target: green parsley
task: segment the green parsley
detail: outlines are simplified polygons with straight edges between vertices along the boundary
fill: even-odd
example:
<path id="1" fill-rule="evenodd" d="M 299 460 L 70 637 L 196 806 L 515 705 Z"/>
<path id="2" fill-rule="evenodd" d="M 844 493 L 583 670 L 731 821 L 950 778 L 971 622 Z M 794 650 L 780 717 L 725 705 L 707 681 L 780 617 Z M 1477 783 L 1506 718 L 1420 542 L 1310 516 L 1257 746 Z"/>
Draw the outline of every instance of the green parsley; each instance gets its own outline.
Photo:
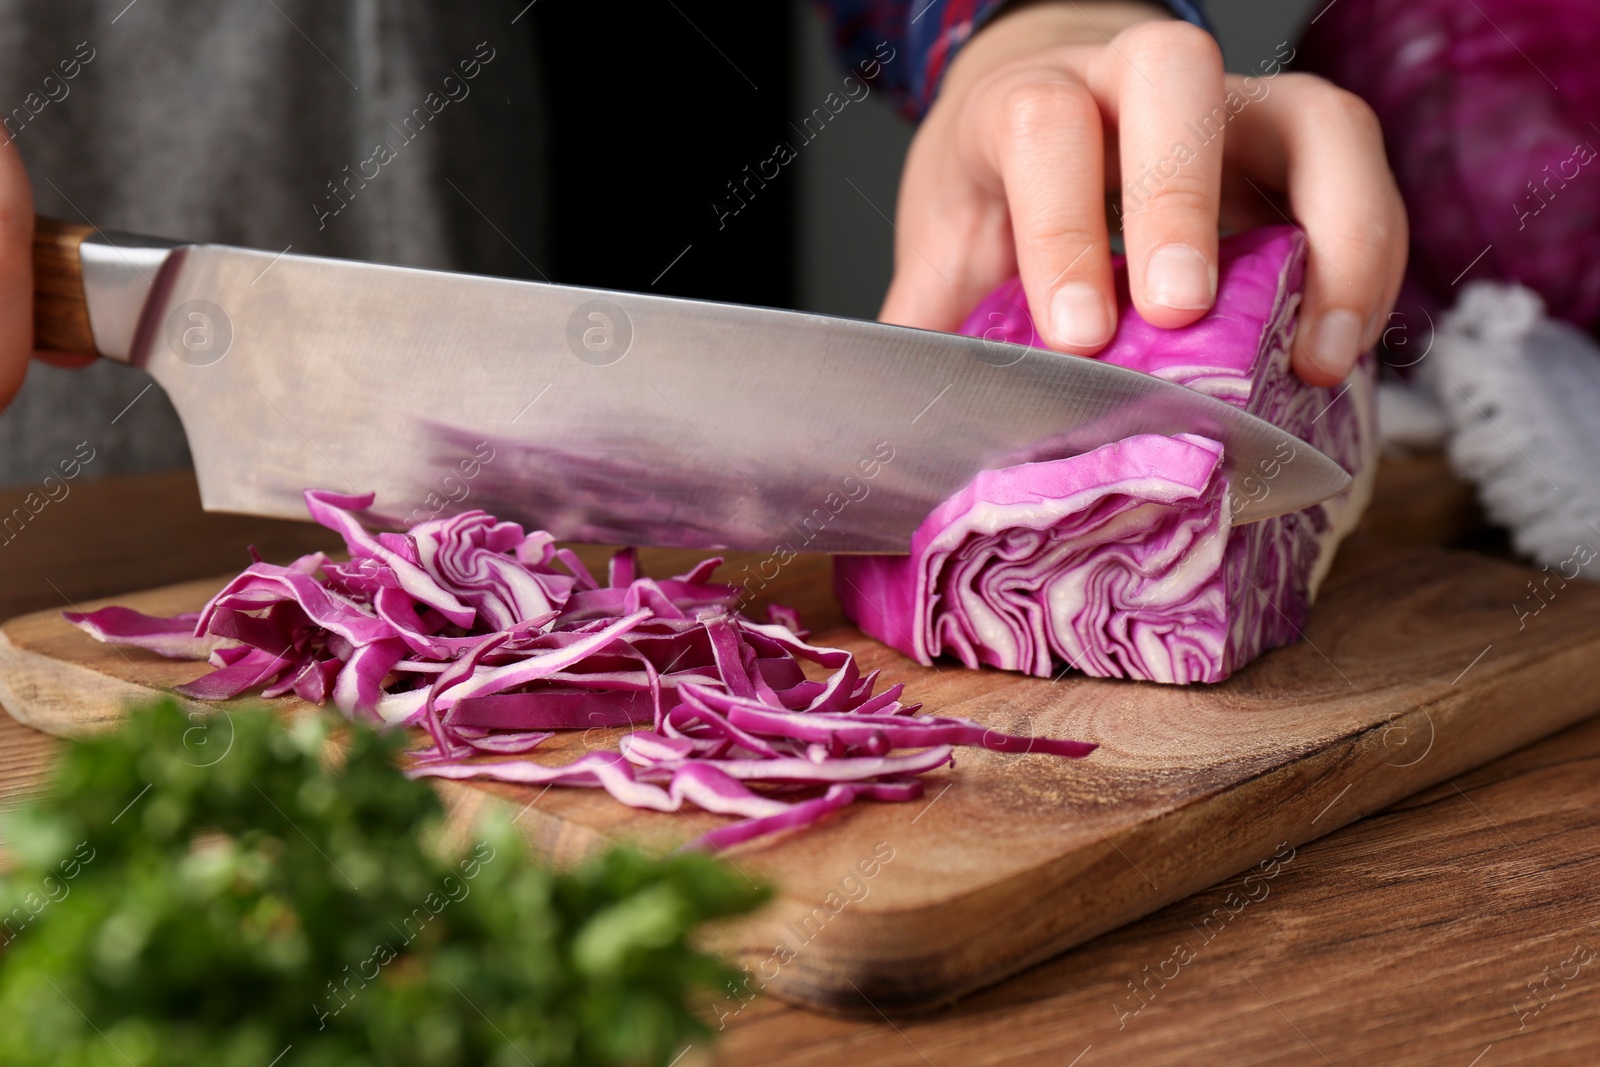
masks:
<path id="1" fill-rule="evenodd" d="M 576 871 L 554 874 L 530 860 L 506 819 L 485 823 L 464 847 L 445 849 L 442 808 L 431 789 L 407 779 L 394 765 L 400 736 L 348 726 L 342 747 L 330 746 L 326 718 L 308 714 L 287 725 L 272 713 L 234 712 L 195 721 L 169 700 L 135 710 L 117 731 L 69 746 L 47 796 L 13 815 L 5 831 L 14 865 L 0 887 L 0 1064 L 60 1067 L 258 1067 L 659 1065 L 708 1040 L 708 1028 L 690 1009 L 690 994 L 734 980 L 726 964 L 690 947 L 700 923 L 753 910 L 765 895 L 725 866 L 695 854 L 656 859 L 621 848 Z"/>

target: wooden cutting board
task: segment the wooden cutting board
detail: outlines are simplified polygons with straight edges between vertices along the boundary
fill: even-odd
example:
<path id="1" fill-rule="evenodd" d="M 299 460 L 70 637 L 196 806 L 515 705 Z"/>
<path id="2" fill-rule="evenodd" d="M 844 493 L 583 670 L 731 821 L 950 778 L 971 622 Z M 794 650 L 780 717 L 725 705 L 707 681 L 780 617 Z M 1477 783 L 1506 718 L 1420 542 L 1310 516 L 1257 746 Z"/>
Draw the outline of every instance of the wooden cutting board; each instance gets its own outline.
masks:
<path id="1" fill-rule="evenodd" d="M 830 595 L 826 560 L 793 562 L 770 592 L 800 609 L 819 642 L 848 647 L 935 712 L 970 716 L 1007 731 L 1093 740 L 1102 747 L 1085 761 L 961 750 L 956 766 L 928 776 L 926 797 L 908 805 L 859 804 L 805 833 L 731 850 L 727 858 L 749 877 L 780 889 L 771 907 L 714 933 L 715 944 L 750 968 L 749 988 L 829 1011 L 867 1013 L 933 1007 L 1267 860 L 1358 817 L 1600 711 L 1600 587 L 1577 581 L 1557 590 L 1540 614 L 1519 622 L 1514 605 L 1528 605 L 1534 571 L 1474 554 L 1393 546 L 1368 536 L 1341 554 L 1302 642 L 1269 654 L 1222 686 L 1181 688 L 1070 677 L 1054 682 L 950 666 L 920 667 L 849 628 Z M 126 702 L 201 673 L 196 666 L 97 644 L 50 611 L 16 618 L 0 628 L 0 701 L 15 718 L 51 733 L 71 736 L 112 724 Z M 532 843 L 556 863 L 573 863 L 618 837 L 666 850 L 719 823 L 717 816 L 632 812 L 595 791 L 442 783 L 445 799 L 462 825 L 487 805 L 509 804 Z M 151 614 L 195 609 L 220 585 L 220 578 L 114 598 Z M 615 731 L 564 735 L 539 757 L 554 763 L 614 742 Z M 674 573 L 685 553 L 644 553 L 647 573 Z M 713 1018 L 738 1011 L 733 993 L 706 1008 Z"/>

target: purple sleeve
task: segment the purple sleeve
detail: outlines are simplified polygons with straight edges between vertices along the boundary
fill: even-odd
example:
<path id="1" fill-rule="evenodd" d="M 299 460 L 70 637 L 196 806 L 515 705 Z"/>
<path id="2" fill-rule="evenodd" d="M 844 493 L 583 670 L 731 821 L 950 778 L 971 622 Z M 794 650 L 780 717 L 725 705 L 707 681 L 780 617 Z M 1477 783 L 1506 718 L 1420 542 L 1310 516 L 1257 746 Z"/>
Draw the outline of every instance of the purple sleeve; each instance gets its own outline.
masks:
<path id="1" fill-rule="evenodd" d="M 835 49 L 850 69 L 889 93 L 908 117 L 919 120 L 931 105 L 949 61 L 972 34 L 1003 8 L 1009 0 L 816 0 L 830 24 Z M 1199 0 L 1165 0 L 1176 16 L 1210 29 Z"/>

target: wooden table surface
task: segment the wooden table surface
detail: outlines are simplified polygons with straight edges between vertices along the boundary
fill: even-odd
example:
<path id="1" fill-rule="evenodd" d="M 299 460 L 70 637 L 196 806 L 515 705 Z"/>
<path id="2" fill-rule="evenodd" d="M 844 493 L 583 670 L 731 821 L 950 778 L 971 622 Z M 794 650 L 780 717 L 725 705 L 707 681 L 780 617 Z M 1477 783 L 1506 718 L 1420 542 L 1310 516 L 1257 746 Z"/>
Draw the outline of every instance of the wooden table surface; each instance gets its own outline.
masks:
<path id="1" fill-rule="evenodd" d="M 1512 1064 L 1600 1065 L 1600 832 L 1600 719 L 1591 721 L 1387 808 L 1277 859 L 1270 880 L 1228 880 L 931 1016 L 861 1022 L 828 1018 L 759 998 L 725 1017 L 717 1061 L 778 1067 L 862 1063 L 892 1067 L 1023 1064 L 1099 1067 L 1106 1064 L 1206 1065 L 1305 1064 L 1501 1067 Z M 76 484 L 67 498 L 49 503 L 9 540 L 0 534 L 0 617 L 224 571 L 242 564 L 244 543 L 255 543 L 269 559 L 329 545 L 329 536 L 312 526 L 200 514 L 191 475 L 167 474 Z M 1386 463 L 1368 536 L 1419 543 L 1485 541 L 1466 493 L 1431 459 Z M 42 785 L 59 742 L 0 717 L 0 811 Z M 0 516 L 24 504 L 25 488 L 0 492 Z M 1538 641 L 1540 619 L 1532 618 L 1524 637 Z M 1362 797 L 1341 794 L 1334 802 L 1362 807 Z"/>

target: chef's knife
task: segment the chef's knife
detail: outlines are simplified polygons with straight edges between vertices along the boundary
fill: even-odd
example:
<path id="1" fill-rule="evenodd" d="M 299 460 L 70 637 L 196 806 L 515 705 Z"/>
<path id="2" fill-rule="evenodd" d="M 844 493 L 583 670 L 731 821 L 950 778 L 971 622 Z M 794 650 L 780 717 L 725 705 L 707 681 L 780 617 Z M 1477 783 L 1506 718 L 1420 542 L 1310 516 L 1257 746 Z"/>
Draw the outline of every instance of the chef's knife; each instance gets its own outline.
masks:
<path id="1" fill-rule="evenodd" d="M 146 369 L 170 396 L 186 429 L 206 509 L 304 519 L 302 489 L 377 493 L 370 516 L 397 526 L 477 506 L 575 540 L 766 551 L 906 552 L 914 529 L 934 507 L 984 469 L 1083 452 L 1135 433 L 1197 433 L 1225 444 L 1224 466 L 1235 486 L 1236 524 L 1300 509 L 1341 491 L 1351 479 L 1335 462 L 1287 433 L 1228 404 L 1138 372 L 1036 348 L 818 315 L 198 244 L 178 244 L 39 219 L 35 241 L 36 348 L 101 356 Z"/>

